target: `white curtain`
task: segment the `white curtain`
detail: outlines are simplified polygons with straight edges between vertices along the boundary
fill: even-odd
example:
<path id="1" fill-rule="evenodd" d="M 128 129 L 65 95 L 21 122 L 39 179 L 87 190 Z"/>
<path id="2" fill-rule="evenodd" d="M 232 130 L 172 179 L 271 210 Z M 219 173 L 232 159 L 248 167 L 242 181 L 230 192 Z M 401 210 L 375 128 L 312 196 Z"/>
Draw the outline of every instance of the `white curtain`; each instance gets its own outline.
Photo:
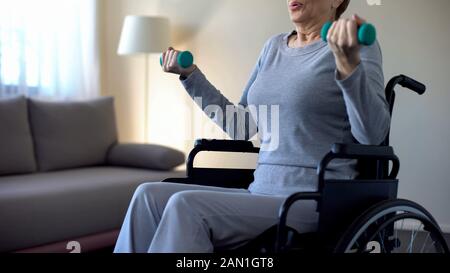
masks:
<path id="1" fill-rule="evenodd" d="M 97 0 L 0 0 L 0 96 L 23 94 L 27 96 L 54 98 L 87 98 L 97 96 L 99 92 L 99 59 L 97 13 Z"/>

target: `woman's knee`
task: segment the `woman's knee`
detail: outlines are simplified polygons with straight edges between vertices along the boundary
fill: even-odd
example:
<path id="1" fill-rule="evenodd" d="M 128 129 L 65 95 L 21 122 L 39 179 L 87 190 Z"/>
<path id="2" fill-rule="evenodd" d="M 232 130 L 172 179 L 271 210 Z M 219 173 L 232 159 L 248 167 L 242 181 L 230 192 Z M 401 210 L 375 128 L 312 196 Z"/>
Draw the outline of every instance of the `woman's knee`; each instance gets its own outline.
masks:
<path id="1" fill-rule="evenodd" d="M 164 183 L 162 182 L 149 182 L 141 184 L 137 187 L 136 192 L 140 194 L 146 193 L 150 191 L 159 190 L 159 188 L 163 187 Z"/>
<path id="2" fill-rule="evenodd" d="M 184 208 L 188 208 L 192 209 L 193 203 L 193 201 L 199 198 L 198 194 L 196 192 L 190 191 L 182 191 L 180 192 L 174 193 L 169 199 L 167 204 L 167 208 L 174 209 Z"/>
<path id="3" fill-rule="evenodd" d="M 134 195 L 134 199 L 145 198 L 145 199 L 157 197 L 161 197 L 163 194 L 165 186 L 163 182 L 149 182 L 139 185 L 135 191 Z"/>

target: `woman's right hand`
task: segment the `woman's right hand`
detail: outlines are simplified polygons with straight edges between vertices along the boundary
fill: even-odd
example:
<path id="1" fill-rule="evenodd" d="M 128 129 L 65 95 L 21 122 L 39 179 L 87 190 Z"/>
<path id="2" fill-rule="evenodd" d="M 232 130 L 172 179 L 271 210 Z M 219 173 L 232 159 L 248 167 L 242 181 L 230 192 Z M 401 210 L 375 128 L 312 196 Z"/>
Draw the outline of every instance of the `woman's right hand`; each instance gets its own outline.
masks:
<path id="1" fill-rule="evenodd" d="M 176 74 L 186 78 L 197 68 L 195 64 L 187 68 L 183 68 L 178 64 L 177 59 L 179 53 L 180 52 L 171 47 L 170 46 L 167 51 L 163 53 L 163 63 L 162 67 L 164 72 Z"/>

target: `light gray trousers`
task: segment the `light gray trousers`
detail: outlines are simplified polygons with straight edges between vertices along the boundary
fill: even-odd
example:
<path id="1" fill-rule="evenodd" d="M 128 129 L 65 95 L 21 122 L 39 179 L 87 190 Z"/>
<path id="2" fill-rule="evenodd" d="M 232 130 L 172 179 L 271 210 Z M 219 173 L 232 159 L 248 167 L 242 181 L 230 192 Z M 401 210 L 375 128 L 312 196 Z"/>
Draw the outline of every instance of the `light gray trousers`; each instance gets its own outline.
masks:
<path id="1" fill-rule="evenodd" d="M 134 194 L 129 207 L 115 247 L 114 253 L 212 253 L 215 248 L 230 249 L 237 247 L 254 238 L 278 222 L 278 212 L 286 197 L 254 194 L 245 189 L 233 189 L 194 185 L 159 182 L 153 182 L 140 185 Z M 316 201 L 300 201 L 293 206 L 289 214 L 288 225 L 300 232 L 310 232 L 317 229 Z"/>

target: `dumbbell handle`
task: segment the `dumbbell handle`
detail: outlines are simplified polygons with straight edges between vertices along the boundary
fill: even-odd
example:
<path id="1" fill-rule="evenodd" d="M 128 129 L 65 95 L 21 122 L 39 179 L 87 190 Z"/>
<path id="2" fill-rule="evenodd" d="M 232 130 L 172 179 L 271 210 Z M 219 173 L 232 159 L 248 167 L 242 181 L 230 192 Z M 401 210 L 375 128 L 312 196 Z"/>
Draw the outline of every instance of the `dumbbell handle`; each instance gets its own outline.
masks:
<path id="1" fill-rule="evenodd" d="M 358 32 L 358 41 L 360 44 L 369 46 L 375 43 L 377 36 L 376 29 L 373 25 L 368 23 L 364 23 L 359 27 Z M 331 27 L 333 23 L 331 22 L 327 22 L 323 27 L 321 33 L 322 39 L 326 42 L 327 42 L 327 38 L 328 32 Z"/>
<path id="2" fill-rule="evenodd" d="M 177 61 L 179 65 L 183 68 L 188 68 L 192 66 L 194 61 L 194 58 L 191 52 L 187 51 L 181 51 L 183 52 L 178 52 Z M 163 63 L 163 57 L 161 54 L 160 60 L 160 64 L 162 67 Z"/>

